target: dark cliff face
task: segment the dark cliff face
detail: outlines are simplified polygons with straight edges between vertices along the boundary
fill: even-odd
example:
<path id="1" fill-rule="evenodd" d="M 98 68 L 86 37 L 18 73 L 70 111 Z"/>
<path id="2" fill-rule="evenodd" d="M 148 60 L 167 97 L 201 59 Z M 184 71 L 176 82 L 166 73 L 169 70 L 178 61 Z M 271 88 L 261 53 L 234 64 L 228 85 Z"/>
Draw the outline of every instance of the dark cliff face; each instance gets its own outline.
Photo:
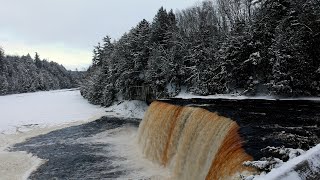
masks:
<path id="1" fill-rule="evenodd" d="M 260 150 L 269 146 L 279 147 L 284 146 L 288 148 L 299 148 L 307 150 L 319 143 L 320 143 L 320 102 L 301 100 L 254 100 L 250 99 L 242 100 L 214 99 L 171 99 L 167 100 L 162 100 L 162 101 L 178 105 L 200 107 L 213 112 L 216 112 L 237 122 L 241 128 L 240 129 L 240 133 L 245 142 L 244 147 L 248 154 L 252 155 L 256 161 L 263 157 L 275 156 L 273 154 Z"/>

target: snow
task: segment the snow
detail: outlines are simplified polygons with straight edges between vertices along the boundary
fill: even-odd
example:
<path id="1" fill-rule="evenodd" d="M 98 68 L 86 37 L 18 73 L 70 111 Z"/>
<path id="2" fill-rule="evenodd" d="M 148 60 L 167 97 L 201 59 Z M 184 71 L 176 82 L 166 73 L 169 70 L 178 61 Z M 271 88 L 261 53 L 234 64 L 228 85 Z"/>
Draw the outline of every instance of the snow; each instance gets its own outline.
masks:
<path id="1" fill-rule="evenodd" d="M 246 96 L 235 94 L 218 94 L 205 96 L 197 95 L 185 92 L 181 92 L 174 98 L 191 99 L 197 98 L 206 99 L 239 99 L 237 100 L 246 99 L 274 99 L 273 97 L 265 96 L 253 96 L 255 97 Z"/>
<path id="2" fill-rule="evenodd" d="M 103 108 L 89 104 L 80 94 L 79 90 L 73 89 L 66 90 L 61 90 L 41 92 L 20 94 L 3 96 L 0 96 L 0 133 L 5 134 L 11 134 L 13 133 L 27 131 L 36 127 L 51 126 L 73 122 L 81 120 L 86 120 L 94 116 L 101 115 L 105 113 Z"/>
<path id="3" fill-rule="evenodd" d="M 27 179 L 29 175 L 43 163 L 46 162 L 34 156 L 31 155 L 33 154 L 28 154 L 24 152 L 1 152 L 0 150 L 0 172 L 1 176 L 0 179 L 5 180 L 12 180 Z"/>
<path id="4" fill-rule="evenodd" d="M 120 117 L 127 118 L 135 118 L 142 119 L 146 110 L 147 110 L 148 106 L 145 102 L 136 100 L 131 100 L 133 101 L 123 101 L 117 102 L 113 105 L 105 109 L 107 113 L 108 116 Z"/>
<path id="5" fill-rule="evenodd" d="M 204 99 L 226 99 L 235 100 L 254 99 L 273 100 L 303 100 L 316 101 L 320 101 L 320 97 L 304 97 L 286 98 L 280 98 L 272 96 L 265 95 L 249 96 L 242 95 L 238 94 L 221 94 L 209 95 L 205 96 L 197 95 L 186 92 L 186 90 L 184 89 L 180 90 L 182 91 L 174 98 L 189 99 L 199 98 Z"/>
<path id="6" fill-rule="evenodd" d="M 262 149 L 261 151 L 268 152 L 272 152 L 273 154 L 278 153 L 276 154 L 282 155 L 283 158 L 285 158 L 285 157 L 289 159 L 289 160 L 294 158 L 300 156 L 300 155 L 305 153 L 305 151 L 301 149 L 287 148 L 283 146 L 281 147 L 277 147 L 267 146 L 267 147 Z"/>
<path id="7" fill-rule="evenodd" d="M 285 163 L 281 166 L 277 168 L 272 169 L 269 173 L 265 175 L 260 175 L 253 179 L 257 180 L 275 180 L 279 179 L 286 180 L 286 179 L 291 180 L 295 180 L 306 179 L 301 177 L 304 177 L 310 175 L 311 173 L 320 174 L 320 144 L 318 144 L 318 145 L 313 148 L 312 148 L 305 153 L 300 156 L 294 158 Z M 309 166 L 307 169 L 298 173 L 297 170 L 301 164 L 302 164 Z"/>
<path id="8" fill-rule="evenodd" d="M 283 163 L 283 161 L 281 159 L 277 158 L 262 158 L 261 160 L 257 161 L 250 161 L 244 162 L 245 167 L 246 166 L 250 166 L 256 168 L 260 170 L 267 170 L 265 169 L 271 170 L 269 169 L 280 167 Z"/>

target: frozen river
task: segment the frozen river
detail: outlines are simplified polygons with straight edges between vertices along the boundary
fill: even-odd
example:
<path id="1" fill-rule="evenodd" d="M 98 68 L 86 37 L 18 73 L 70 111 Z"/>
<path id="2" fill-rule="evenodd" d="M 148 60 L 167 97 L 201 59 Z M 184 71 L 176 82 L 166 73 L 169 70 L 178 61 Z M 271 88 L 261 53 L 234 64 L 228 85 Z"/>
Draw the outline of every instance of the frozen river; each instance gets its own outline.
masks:
<path id="1" fill-rule="evenodd" d="M 47 133 L 54 130 L 95 120 L 105 115 L 105 109 L 100 107 L 89 104 L 86 100 L 81 97 L 79 90 L 73 89 L 66 90 L 61 90 L 42 92 L 18 94 L 4 96 L 0 96 L 0 172 L 1 176 L 0 179 L 8 179 L 12 180 L 19 179 L 26 179 L 31 172 L 41 164 L 45 162 L 32 154 L 24 152 L 8 152 L 8 148 L 14 144 L 21 142 L 28 138 Z"/>

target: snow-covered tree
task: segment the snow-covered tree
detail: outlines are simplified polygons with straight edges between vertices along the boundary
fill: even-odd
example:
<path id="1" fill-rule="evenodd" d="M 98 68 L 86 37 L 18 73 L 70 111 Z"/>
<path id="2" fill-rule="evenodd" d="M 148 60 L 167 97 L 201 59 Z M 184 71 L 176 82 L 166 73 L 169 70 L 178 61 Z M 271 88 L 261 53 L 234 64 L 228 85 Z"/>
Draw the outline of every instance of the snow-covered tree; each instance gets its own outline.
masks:
<path id="1" fill-rule="evenodd" d="M 5 56 L 2 50 L 1 52 L 0 57 L 0 89 L 1 95 L 13 93 L 18 93 L 31 92 L 39 90 L 47 90 L 76 87 L 82 81 L 80 76 L 72 74 L 75 72 L 69 71 L 59 64 L 40 59 L 40 58 L 37 52 L 34 61 L 29 54 L 25 56 Z M 79 72 L 74 74 L 81 74 Z"/>
<path id="2" fill-rule="evenodd" d="M 189 92 L 204 95 L 220 93 L 231 93 L 236 92 L 251 95 L 260 93 L 289 96 L 302 95 L 320 95 L 320 64 L 319 59 L 320 51 L 317 47 L 320 43 L 319 33 L 320 25 L 319 21 L 320 9 L 319 1 L 313 0 L 302 1 L 296 0 L 292 1 L 286 0 L 266 0 L 258 1 L 246 0 L 238 1 L 230 0 L 213 2 L 206 0 L 191 7 L 177 12 L 169 11 L 162 7 L 158 11 L 150 25 L 146 20 L 142 20 L 138 25 L 126 33 L 117 41 L 111 43 L 109 37 L 104 38 L 102 44 L 94 48 L 93 63 L 87 74 L 87 82 L 82 89 L 83 95 L 92 102 L 104 105 L 109 105 L 118 98 L 127 99 L 140 98 L 131 94 L 136 94 L 136 88 L 144 88 L 149 90 L 148 97 L 159 98 L 173 96 L 180 92 L 182 86 L 186 87 Z"/>

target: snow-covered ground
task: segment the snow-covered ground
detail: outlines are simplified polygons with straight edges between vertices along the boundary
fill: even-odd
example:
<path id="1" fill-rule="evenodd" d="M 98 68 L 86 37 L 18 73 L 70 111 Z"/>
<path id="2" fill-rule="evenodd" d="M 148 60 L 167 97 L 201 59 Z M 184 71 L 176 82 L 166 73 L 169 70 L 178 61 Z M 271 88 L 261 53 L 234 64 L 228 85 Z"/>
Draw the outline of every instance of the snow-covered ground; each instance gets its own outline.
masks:
<path id="1" fill-rule="evenodd" d="M 120 117 L 129 118 L 135 118 L 142 119 L 146 110 L 147 110 L 148 106 L 145 102 L 134 100 L 132 101 L 127 101 L 117 102 L 113 105 L 109 107 L 106 108 L 106 112 L 108 116 Z"/>
<path id="2" fill-rule="evenodd" d="M 287 180 L 303 180 L 308 179 L 310 178 L 315 179 L 320 177 L 320 144 L 312 148 L 305 153 L 297 157 L 293 158 L 287 162 L 281 165 L 280 167 L 272 169 L 268 174 L 263 174 L 259 176 L 254 177 L 253 179 L 256 180 L 280 180 L 278 179 Z"/>
<path id="3" fill-rule="evenodd" d="M 42 92 L 20 94 L 4 96 L 0 96 L 0 133 L 5 134 L 10 134 L 26 130 L 27 129 L 35 127 L 51 126 L 63 124 L 78 121 L 83 121 L 98 115 L 102 116 L 105 112 L 103 108 L 89 104 L 80 94 L 79 90 L 73 89 L 61 90 Z"/>
<path id="4" fill-rule="evenodd" d="M 239 100 L 248 99 L 256 99 L 275 100 L 303 100 L 316 101 L 320 101 L 320 97 L 304 97 L 286 98 L 282 98 L 271 96 L 266 95 L 248 96 L 237 94 L 218 94 L 205 96 L 197 95 L 186 92 L 186 90 L 184 89 L 180 90 L 182 91 L 174 98 L 189 99 L 197 98 L 204 99 L 235 99 Z"/>

